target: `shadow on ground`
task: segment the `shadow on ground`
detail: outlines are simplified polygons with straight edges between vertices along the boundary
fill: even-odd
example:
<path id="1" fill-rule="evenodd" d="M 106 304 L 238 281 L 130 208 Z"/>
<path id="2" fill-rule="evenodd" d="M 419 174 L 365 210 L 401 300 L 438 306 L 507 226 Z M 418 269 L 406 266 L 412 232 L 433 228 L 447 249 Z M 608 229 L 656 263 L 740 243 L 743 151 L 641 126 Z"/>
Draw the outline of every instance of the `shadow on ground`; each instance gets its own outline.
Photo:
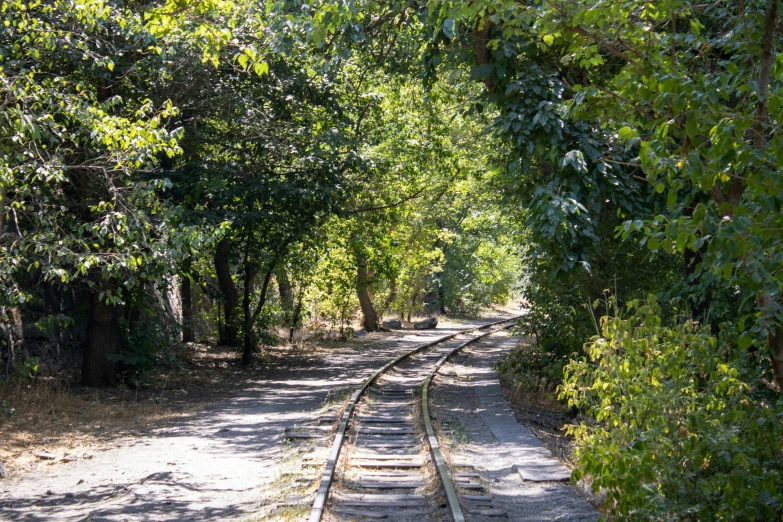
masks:
<path id="1" fill-rule="evenodd" d="M 195 416 L 171 421 L 142 435 L 127 436 L 112 442 L 111 447 L 73 463 L 39 467 L 36 471 L 0 484 L 0 519 L 12 521 L 71 520 L 115 521 L 124 520 L 230 520 L 250 516 L 270 500 L 265 492 L 280 473 L 280 458 L 285 448 L 283 436 L 286 428 L 315 420 L 329 395 L 340 389 L 351 389 L 389 359 L 419 344 L 470 326 L 503 318 L 497 317 L 425 332 L 393 332 L 366 340 L 361 339 L 292 367 L 271 365 L 259 373 L 259 378 L 231 398 L 209 407 Z"/>

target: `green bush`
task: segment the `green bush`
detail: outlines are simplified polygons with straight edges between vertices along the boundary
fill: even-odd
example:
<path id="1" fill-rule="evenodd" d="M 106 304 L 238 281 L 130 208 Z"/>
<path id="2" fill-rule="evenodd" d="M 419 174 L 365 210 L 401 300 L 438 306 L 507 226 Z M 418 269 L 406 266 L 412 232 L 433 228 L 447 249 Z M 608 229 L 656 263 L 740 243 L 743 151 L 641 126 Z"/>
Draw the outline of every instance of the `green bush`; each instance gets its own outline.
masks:
<path id="1" fill-rule="evenodd" d="M 537 285 L 529 285 L 525 290 L 525 297 L 530 300 L 535 299 L 529 310 L 519 321 L 519 332 L 532 337 L 534 341 L 532 345 L 512 353 L 499 364 L 499 369 L 520 386 L 529 390 L 548 387 L 547 384 L 557 386 L 562 381 L 563 369 L 570 359 L 581 354 L 584 340 L 595 334 L 595 327 L 589 311 L 586 306 L 587 298 L 578 292 L 558 294 L 557 290 L 563 290 L 554 282 L 548 281 L 549 284 Z M 580 307 L 579 299 L 583 299 Z"/>
<path id="2" fill-rule="evenodd" d="M 127 300 L 126 315 L 120 319 L 120 326 L 123 336 L 123 341 L 120 353 L 116 355 L 107 355 L 109 359 L 120 362 L 123 374 L 133 382 L 161 364 L 172 366 L 177 364 L 169 348 L 178 340 L 180 331 L 178 326 L 169 321 L 164 312 L 159 308 L 155 297 L 139 291 L 131 294 Z"/>
<path id="3" fill-rule="evenodd" d="M 675 289 L 687 294 L 690 290 L 681 283 L 682 258 L 674 255 L 660 255 L 652 257 L 647 249 L 629 241 L 623 241 L 615 236 L 619 217 L 604 213 L 596 230 L 597 238 L 591 245 L 585 262 L 567 270 L 563 268 L 564 259 L 572 256 L 565 250 L 549 250 L 531 240 L 524 261 L 525 271 L 522 284 L 522 295 L 530 308 L 521 321 L 521 333 L 534 337 L 534 346 L 511 354 L 505 367 L 520 385 L 534 391 L 542 383 L 557 385 L 562 381 L 564 367 L 570 359 L 584 356 L 584 341 L 597 334 L 597 315 L 608 314 L 609 300 L 616 299 L 620 304 L 652 294 L 661 294 Z M 663 312 L 665 317 L 673 317 L 682 312 L 683 304 L 674 294 L 668 302 L 679 302 L 679 308 L 667 307 Z"/>
<path id="4" fill-rule="evenodd" d="M 624 520 L 780 520 L 783 513 L 783 428 L 781 421 L 783 406 L 778 395 L 764 384 L 763 368 L 752 352 L 738 349 L 730 338 L 716 337 L 690 323 L 664 327 L 656 298 L 650 297 L 644 302 L 628 302 L 631 318 L 603 317 L 601 334 L 585 347 L 589 357 L 569 362 L 560 396 L 576 407 L 587 409 L 597 423 L 570 427 L 578 442 L 578 466 L 572 478 L 591 477 L 594 491 L 606 490 L 609 512 Z"/>
<path id="5" fill-rule="evenodd" d="M 539 344 L 534 344 L 512 352 L 505 358 L 495 365 L 495 369 L 501 373 L 503 377 L 525 390 L 532 391 L 536 390 L 551 391 L 561 382 L 564 368 L 568 362 L 568 355 L 558 350 L 558 346 L 543 346 Z"/>

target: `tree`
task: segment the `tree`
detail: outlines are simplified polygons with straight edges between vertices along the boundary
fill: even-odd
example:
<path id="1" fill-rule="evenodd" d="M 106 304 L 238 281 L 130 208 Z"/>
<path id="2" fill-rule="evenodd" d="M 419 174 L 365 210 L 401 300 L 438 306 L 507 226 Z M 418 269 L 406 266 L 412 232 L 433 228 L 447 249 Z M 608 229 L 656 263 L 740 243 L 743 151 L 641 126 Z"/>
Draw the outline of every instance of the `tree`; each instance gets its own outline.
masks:
<path id="1" fill-rule="evenodd" d="M 248 364 L 255 347 L 253 330 L 266 302 L 272 275 L 287 256 L 290 245 L 301 240 L 332 212 L 340 198 L 343 165 L 335 153 L 340 150 L 339 126 L 342 120 L 329 78 L 313 78 L 302 64 L 292 59 L 270 62 L 268 73 L 261 77 L 225 66 L 212 72 L 211 81 L 200 81 L 203 94 L 199 103 L 183 109 L 183 116 L 191 121 L 191 132 L 183 142 L 185 153 L 177 163 L 172 178 L 176 187 L 172 195 L 182 210 L 182 219 L 189 223 L 207 222 L 223 236 L 216 246 L 214 258 L 216 274 L 224 299 L 226 344 L 237 345 L 237 334 L 241 331 L 243 338 L 243 361 Z M 242 290 L 238 293 L 234 280 L 235 273 L 242 282 Z M 261 293 L 256 293 L 256 279 L 261 276 Z"/>
<path id="2" fill-rule="evenodd" d="M 0 308 L 24 306 L 47 297 L 44 288 L 75 292 L 89 304 L 82 381 L 90 386 L 114 383 L 136 311 L 126 309 L 126 300 L 142 286 L 162 283 L 191 240 L 201 237 L 197 227 L 172 227 L 160 194 L 172 186 L 160 167 L 181 151 L 178 142 L 183 130 L 174 124 L 178 110 L 160 90 L 180 65 L 170 58 L 175 57 L 187 64 L 202 64 L 202 58 L 216 62 L 220 51 L 229 48 L 231 31 L 215 25 L 224 22 L 236 28 L 237 4 L 219 1 L 164 4 L 159 10 L 95 0 L 78 3 L 66 1 L 14 3 L 3 6 L 5 24 L 0 35 L 0 77 L 4 92 L 0 170 L 0 223 L 12 217 L 13 227 L 0 226 Z M 248 16 L 241 28 L 257 30 L 256 17 Z M 264 66 L 253 58 L 251 65 L 261 74 Z M 241 4 L 245 15 L 253 4 Z"/>
<path id="3" fill-rule="evenodd" d="M 683 253 L 687 251 L 700 252 L 699 272 L 710 272 L 724 279 L 723 285 L 742 289 L 741 322 L 737 322 L 741 350 L 763 339 L 776 381 L 783 388 L 783 332 L 780 321 L 780 243 L 772 230 L 779 227 L 777 175 L 780 168 L 779 137 L 775 131 L 780 115 L 780 86 L 775 63 L 775 48 L 779 46 L 777 1 L 762 1 L 720 5 L 663 2 L 651 6 L 642 2 L 624 2 L 612 8 L 578 9 L 550 6 L 541 14 L 540 33 L 559 33 L 552 43 L 564 53 L 590 48 L 591 57 L 582 53 L 574 57 L 589 72 L 590 84 L 574 89 L 584 95 L 576 113 L 585 118 L 599 113 L 621 115 L 614 129 L 627 148 L 638 152 L 638 164 L 656 191 L 667 194 L 668 211 L 642 223 L 632 223 L 628 229 L 644 231 L 648 248 Z M 609 61 L 611 66 L 595 70 L 598 62 Z M 600 28 L 613 26 L 611 34 Z"/>
<path id="4" fill-rule="evenodd" d="M 156 105 L 142 96 L 119 96 L 130 80 L 121 80 L 134 66 L 131 60 L 117 56 L 134 56 L 137 38 L 145 34 L 141 15 L 97 1 L 88 2 L 84 9 L 72 9 L 69 2 L 9 4 L 4 10 L 6 24 L 1 35 L 2 69 L 0 76 L 6 94 L 1 125 L 3 198 L 0 202 L 0 215 L 14 225 L 2 228 L 0 266 L 3 306 L 21 305 L 35 297 L 39 285 L 66 285 L 78 287 L 89 304 L 87 341 L 84 353 L 83 382 L 89 386 L 116 383 L 116 363 L 105 357 L 119 354 L 121 341 L 118 320 L 123 312 L 123 297 L 131 286 L 160 277 L 167 236 L 156 224 L 162 222 L 153 189 L 166 187 L 164 179 L 139 179 L 136 172 L 155 167 L 157 155 L 176 155 L 178 132 L 163 125 L 177 111 L 169 104 Z M 158 54 L 149 53 L 144 59 L 156 61 Z"/>

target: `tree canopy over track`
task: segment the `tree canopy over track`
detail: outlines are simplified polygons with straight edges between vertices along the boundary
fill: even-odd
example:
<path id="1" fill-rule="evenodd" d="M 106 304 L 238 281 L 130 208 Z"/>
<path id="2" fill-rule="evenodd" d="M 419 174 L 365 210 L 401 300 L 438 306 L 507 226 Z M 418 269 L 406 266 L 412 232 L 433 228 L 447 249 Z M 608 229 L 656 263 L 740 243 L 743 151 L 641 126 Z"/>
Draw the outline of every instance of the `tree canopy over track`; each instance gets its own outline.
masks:
<path id="1" fill-rule="evenodd" d="M 783 132 L 783 68 L 779 1 L 485 0 L 200 1 L 8 0 L 0 7 L 0 321 L 4 379 L 24 378 L 34 366 L 30 338 L 43 335 L 82 350 L 82 383 L 98 387 L 140 377 L 165 359 L 167 343 L 212 336 L 241 350 L 246 364 L 278 328 L 331 325 L 345 338 L 358 317 L 367 331 L 379 330 L 384 315 L 410 320 L 417 313 L 470 313 L 519 293 L 529 308 L 524 327 L 536 344 L 506 360 L 503 368 L 523 386 L 559 390 L 560 399 L 595 416 L 596 423 L 572 428 L 580 448 L 577 476 L 608 492 L 607 510 L 625 519 L 740 520 L 779 519 L 783 513 L 783 212 Z M 165 313 L 174 287 L 182 300 L 180 325 Z"/>

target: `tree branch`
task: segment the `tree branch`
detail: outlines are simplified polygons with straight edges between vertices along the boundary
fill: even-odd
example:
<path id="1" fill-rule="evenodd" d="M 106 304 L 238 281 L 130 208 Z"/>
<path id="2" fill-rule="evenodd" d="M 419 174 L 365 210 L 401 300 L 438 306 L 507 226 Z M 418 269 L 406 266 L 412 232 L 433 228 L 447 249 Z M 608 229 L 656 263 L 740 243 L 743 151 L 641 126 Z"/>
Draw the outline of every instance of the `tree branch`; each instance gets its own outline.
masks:
<path id="1" fill-rule="evenodd" d="M 259 298 L 259 302 L 254 312 L 251 317 L 251 324 L 255 324 L 255 322 L 260 314 L 265 304 L 268 289 L 271 277 L 275 264 L 273 264 L 267 269 L 261 291 L 261 294 Z"/>
<path id="2" fill-rule="evenodd" d="M 753 147 L 757 149 L 763 149 L 766 144 L 766 138 L 763 130 L 765 125 L 769 118 L 769 108 L 768 104 L 770 76 L 775 57 L 774 54 L 774 35 L 778 20 L 778 4 L 776 0 L 770 0 L 770 4 L 765 19 L 765 25 L 764 36 L 762 40 L 760 59 L 760 69 L 758 82 L 759 94 L 759 104 L 757 108 L 755 122 L 753 132 Z"/>
<path id="3" fill-rule="evenodd" d="M 359 209 L 349 210 L 345 212 L 350 215 L 365 213 L 377 211 L 386 209 L 396 207 L 404 203 L 417 197 L 423 193 L 426 189 L 426 187 L 409 196 L 390 204 L 373 207 Z"/>
<path id="4" fill-rule="evenodd" d="M 362 28 L 362 32 L 368 33 L 379 27 L 385 23 L 391 20 L 395 17 L 397 13 L 392 11 L 382 16 L 381 16 L 373 22 Z"/>

